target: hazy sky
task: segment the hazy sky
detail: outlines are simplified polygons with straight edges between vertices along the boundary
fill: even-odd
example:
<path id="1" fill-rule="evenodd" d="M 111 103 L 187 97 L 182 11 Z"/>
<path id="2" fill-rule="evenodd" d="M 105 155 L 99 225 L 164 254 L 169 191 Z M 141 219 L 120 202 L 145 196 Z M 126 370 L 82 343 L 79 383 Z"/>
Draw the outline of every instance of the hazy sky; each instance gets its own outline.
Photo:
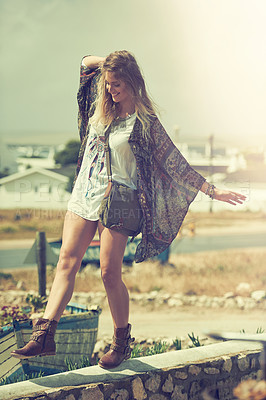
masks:
<path id="1" fill-rule="evenodd" d="M 88 54 L 106 55 L 115 50 L 126 49 L 134 53 L 144 73 L 149 91 L 161 110 L 161 120 L 171 136 L 175 125 L 180 126 L 180 140 L 205 140 L 212 132 L 218 142 L 266 144 L 266 0 L 67 0 L 0 0 L 1 35 L 0 40 L 1 105 L 0 130 L 5 142 L 22 142 L 63 143 L 70 138 L 77 138 L 76 117 L 77 113 L 76 96 L 79 79 L 79 63 L 82 56 Z"/>

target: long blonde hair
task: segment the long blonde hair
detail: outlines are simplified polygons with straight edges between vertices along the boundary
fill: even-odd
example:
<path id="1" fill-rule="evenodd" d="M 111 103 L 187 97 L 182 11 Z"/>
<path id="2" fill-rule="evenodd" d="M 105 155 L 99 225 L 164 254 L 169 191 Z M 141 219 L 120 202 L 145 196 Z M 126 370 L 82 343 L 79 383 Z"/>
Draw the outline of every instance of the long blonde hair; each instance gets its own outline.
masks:
<path id="1" fill-rule="evenodd" d="M 101 67 L 101 73 L 98 80 L 97 97 L 95 103 L 95 111 L 93 115 L 90 119 L 90 123 L 95 126 L 109 126 L 117 116 L 117 103 L 113 102 L 112 97 L 106 87 L 105 75 L 107 71 L 115 74 L 116 78 L 124 81 L 127 86 L 131 91 L 135 105 L 135 110 L 137 118 L 140 120 L 144 137 L 149 136 L 150 121 L 152 117 L 156 115 L 156 106 L 150 98 L 147 92 L 144 80 L 138 65 L 134 57 L 130 52 L 124 50 L 111 53 L 105 60 Z"/>

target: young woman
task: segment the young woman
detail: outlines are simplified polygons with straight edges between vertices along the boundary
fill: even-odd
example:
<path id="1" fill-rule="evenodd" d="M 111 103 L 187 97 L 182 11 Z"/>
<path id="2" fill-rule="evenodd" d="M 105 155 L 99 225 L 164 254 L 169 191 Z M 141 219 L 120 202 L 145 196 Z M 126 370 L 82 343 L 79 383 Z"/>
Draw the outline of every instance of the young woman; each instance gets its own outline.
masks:
<path id="1" fill-rule="evenodd" d="M 79 128 L 81 145 L 74 188 L 69 202 L 64 224 L 61 250 L 55 278 L 43 318 L 33 321 L 33 333 L 28 344 L 21 349 L 12 352 L 13 357 L 22 358 L 55 354 L 54 334 L 59 320 L 73 293 L 75 276 L 79 269 L 84 254 L 98 228 L 100 239 L 100 262 L 102 278 L 107 295 L 114 326 L 114 336 L 111 348 L 99 361 L 100 366 L 107 369 L 116 367 L 124 360 L 129 358 L 131 353 L 130 345 L 133 340 L 130 335 L 129 312 L 129 297 L 127 289 L 122 279 L 122 261 L 128 237 L 118 231 L 106 228 L 99 222 L 98 212 L 108 181 L 104 148 L 104 134 L 107 127 L 111 127 L 109 143 L 111 151 L 112 177 L 117 181 L 137 190 L 140 204 L 143 215 L 142 238 L 136 250 L 135 261 L 139 262 L 162 252 L 169 246 L 177 234 L 190 204 L 196 196 L 199 190 L 215 199 L 235 205 L 244 201 L 246 197 L 233 191 L 220 190 L 211 185 L 191 167 L 174 145 L 157 118 L 154 106 L 146 91 L 144 79 L 133 55 L 127 51 L 116 51 L 107 57 L 85 56 L 82 61 L 78 96 L 79 112 Z"/>

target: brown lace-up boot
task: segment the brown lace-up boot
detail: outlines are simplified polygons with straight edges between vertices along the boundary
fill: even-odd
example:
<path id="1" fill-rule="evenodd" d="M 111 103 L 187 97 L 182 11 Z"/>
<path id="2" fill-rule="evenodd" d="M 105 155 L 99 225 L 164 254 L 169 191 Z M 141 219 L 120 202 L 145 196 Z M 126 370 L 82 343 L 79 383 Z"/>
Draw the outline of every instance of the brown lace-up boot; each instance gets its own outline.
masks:
<path id="1" fill-rule="evenodd" d="M 22 348 L 11 352 L 11 356 L 21 359 L 25 359 L 38 356 L 56 355 L 56 345 L 54 339 L 55 332 L 57 327 L 57 321 L 53 320 L 45 319 L 41 318 L 33 320 L 33 332 L 28 343 Z"/>
<path id="2" fill-rule="evenodd" d="M 103 368 L 108 369 L 114 368 L 121 364 L 122 361 L 130 358 L 131 353 L 132 349 L 131 350 L 130 345 L 135 339 L 130 336 L 131 327 L 130 323 L 126 328 L 115 328 L 114 331 L 113 341 L 111 345 L 110 349 L 99 361 L 99 366 Z"/>

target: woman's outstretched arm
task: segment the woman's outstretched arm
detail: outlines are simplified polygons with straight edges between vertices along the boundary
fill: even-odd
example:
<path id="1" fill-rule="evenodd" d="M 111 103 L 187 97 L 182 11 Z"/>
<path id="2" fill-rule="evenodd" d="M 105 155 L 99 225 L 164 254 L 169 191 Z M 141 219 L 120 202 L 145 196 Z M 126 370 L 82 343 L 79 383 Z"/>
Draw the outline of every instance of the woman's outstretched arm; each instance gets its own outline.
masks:
<path id="1" fill-rule="evenodd" d="M 90 55 L 91 56 L 85 56 L 83 59 L 83 63 L 88 67 L 92 69 L 98 68 L 105 60 L 105 57 L 102 57 Z"/>
<path id="2" fill-rule="evenodd" d="M 242 204 L 246 199 L 246 196 L 243 195 L 239 193 L 227 190 L 223 190 L 216 188 L 214 188 L 213 197 L 213 199 L 229 203 L 229 204 L 236 205 L 236 203 Z M 210 185 L 208 182 L 204 182 L 200 190 L 201 191 L 206 194 Z"/>

